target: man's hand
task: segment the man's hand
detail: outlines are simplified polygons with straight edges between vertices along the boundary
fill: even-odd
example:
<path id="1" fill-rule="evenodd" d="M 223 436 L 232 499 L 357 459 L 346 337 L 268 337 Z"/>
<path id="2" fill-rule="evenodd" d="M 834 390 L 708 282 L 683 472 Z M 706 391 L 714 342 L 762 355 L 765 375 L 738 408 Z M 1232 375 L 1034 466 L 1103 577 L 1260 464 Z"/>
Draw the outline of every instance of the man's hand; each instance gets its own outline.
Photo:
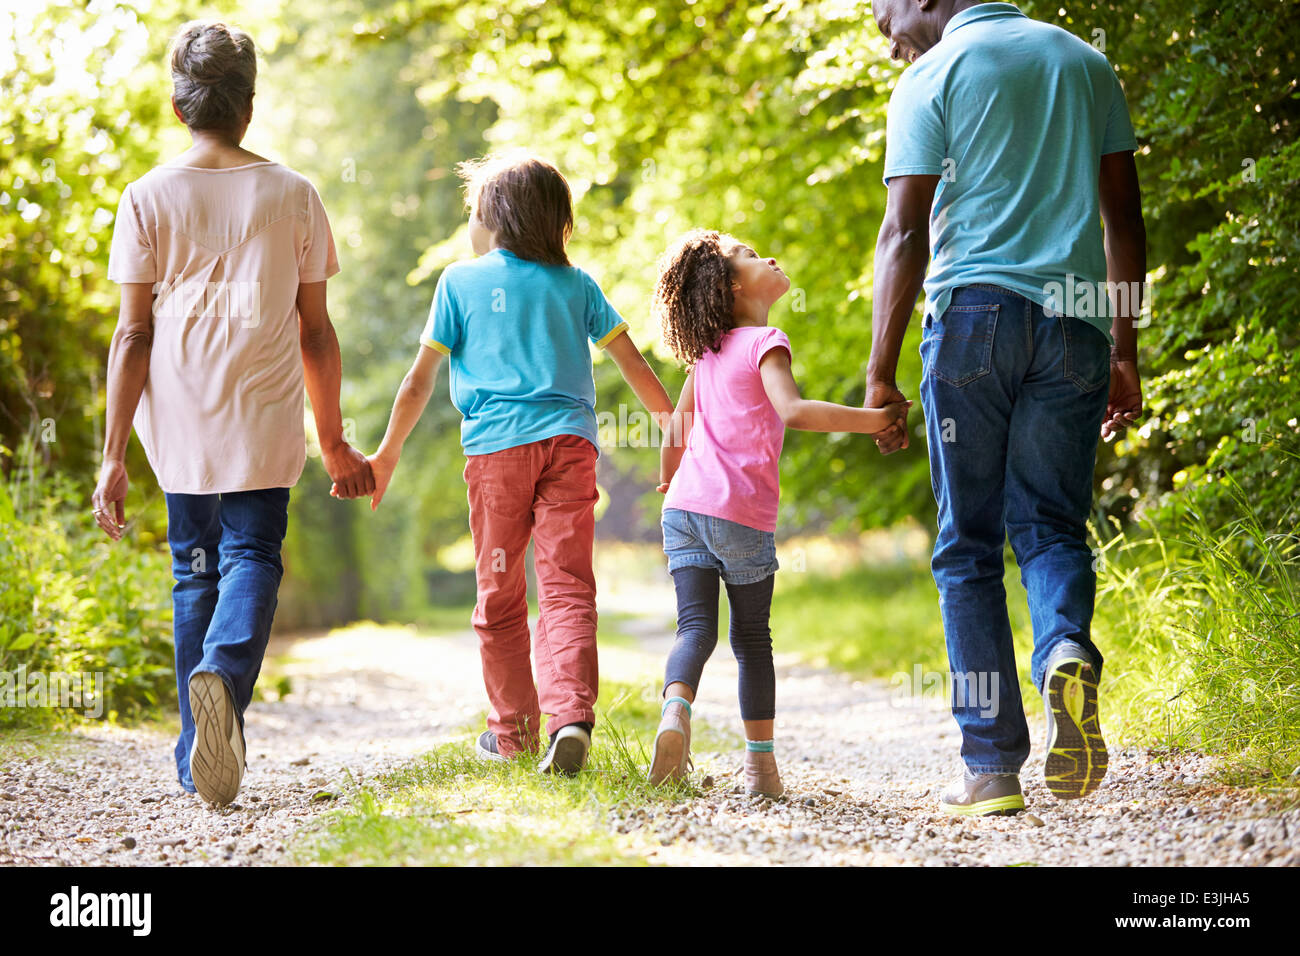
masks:
<path id="1" fill-rule="evenodd" d="M 334 484 L 330 493 L 336 497 L 346 499 L 356 498 L 372 494 L 375 489 L 375 480 L 368 458 L 345 442 L 341 442 L 329 450 L 322 449 L 323 464 Z"/>
<path id="2" fill-rule="evenodd" d="M 1135 360 L 1112 360 L 1108 403 L 1105 418 L 1101 426 L 1101 436 L 1107 442 L 1121 434 L 1143 413 L 1143 402 L 1139 374 Z"/>
<path id="3" fill-rule="evenodd" d="M 114 459 L 105 459 L 102 466 L 98 483 L 92 495 L 92 510 L 97 522 L 103 531 L 114 541 L 121 539 L 125 525 L 124 502 L 129 485 L 128 477 L 124 462 Z"/>
<path id="4" fill-rule="evenodd" d="M 910 446 L 907 423 L 907 415 L 908 407 L 904 407 L 900 419 L 884 429 L 871 435 L 881 453 L 887 455 Z M 863 408 L 878 408 L 908 401 L 895 385 L 868 381 Z"/>

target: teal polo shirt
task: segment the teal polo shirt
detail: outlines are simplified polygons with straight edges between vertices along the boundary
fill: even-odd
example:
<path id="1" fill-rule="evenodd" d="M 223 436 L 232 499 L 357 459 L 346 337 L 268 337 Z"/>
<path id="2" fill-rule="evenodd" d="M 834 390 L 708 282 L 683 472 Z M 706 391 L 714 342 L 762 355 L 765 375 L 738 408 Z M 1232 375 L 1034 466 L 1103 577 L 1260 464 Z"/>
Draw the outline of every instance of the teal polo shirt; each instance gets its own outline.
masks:
<path id="1" fill-rule="evenodd" d="M 465 455 L 485 454 L 563 434 L 586 438 L 599 450 L 590 343 L 602 349 L 628 328 L 592 277 L 579 267 L 546 264 L 519 257 L 501 247 L 475 259 L 451 264 L 441 274 L 420 344 L 449 356 L 451 401 L 462 414 L 461 440 Z"/>
<path id="2" fill-rule="evenodd" d="M 942 316 L 956 287 L 983 282 L 1003 286 L 1049 309 L 1089 321 L 1110 337 L 1111 309 L 1106 295 L 1084 295 L 1076 290 L 1105 288 L 1106 272 L 1098 189 L 1100 156 L 1137 148 L 1124 93 L 1104 54 L 1063 29 L 1028 18 L 1014 4 L 989 2 L 960 11 L 948 23 L 939 42 L 910 65 L 899 78 L 889 104 L 884 180 L 910 175 L 940 175 L 931 213 L 931 263 L 925 283 L 927 317 Z"/>

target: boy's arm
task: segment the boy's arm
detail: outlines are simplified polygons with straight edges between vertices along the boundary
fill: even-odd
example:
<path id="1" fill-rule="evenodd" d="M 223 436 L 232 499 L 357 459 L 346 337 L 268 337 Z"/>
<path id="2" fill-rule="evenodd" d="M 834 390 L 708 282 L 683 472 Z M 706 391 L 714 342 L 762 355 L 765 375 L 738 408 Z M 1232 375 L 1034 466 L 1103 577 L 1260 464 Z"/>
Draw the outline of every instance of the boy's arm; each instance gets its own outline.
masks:
<path id="1" fill-rule="evenodd" d="M 618 367 L 622 375 L 662 431 L 666 430 L 673 411 L 673 406 L 666 390 L 625 330 L 609 342 L 605 349 Z"/>
<path id="2" fill-rule="evenodd" d="M 661 447 L 661 460 L 660 483 L 656 489 L 661 493 L 666 493 L 670 484 L 678 469 L 685 450 L 690 431 L 695 409 L 694 389 L 694 370 L 687 375 L 678 404 L 671 417 Z"/>
<path id="3" fill-rule="evenodd" d="M 326 308 L 326 281 L 299 284 L 297 299 L 301 350 L 306 388 L 310 398 L 325 468 L 340 492 L 338 497 L 349 498 L 370 494 L 374 488 L 374 481 L 369 464 L 363 455 L 344 441 L 339 399 L 341 382 L 341 359 L 337 337 Z"/>
<path id="4" fill-rule="evenodd" d="M 420 418 L 434 389 L 443 354 L 435 349 L 421 345 L 414 363 L 403 379 L 396 396 L 386 432 L 378 450 L 369 459 L 375 478 L 375 488 L 371 500 L 372 510 L 377 509 L 385 493 L 401 454 L 404 443 Z"/>
<path id="5" fill-rule="evenodd" d="M 787 427 L 803 430 L 822 432 L 852 432 L 872 434 L 887 427 L 904 416 L 911 402 L 895 402 L 880 408 L 855 408 L 828 402 L 802 399 L 791 371 L 789 353 L 783 348 L 772 348 L 760 359 L 760 370 L 765 390 L 775 409 Z"/>

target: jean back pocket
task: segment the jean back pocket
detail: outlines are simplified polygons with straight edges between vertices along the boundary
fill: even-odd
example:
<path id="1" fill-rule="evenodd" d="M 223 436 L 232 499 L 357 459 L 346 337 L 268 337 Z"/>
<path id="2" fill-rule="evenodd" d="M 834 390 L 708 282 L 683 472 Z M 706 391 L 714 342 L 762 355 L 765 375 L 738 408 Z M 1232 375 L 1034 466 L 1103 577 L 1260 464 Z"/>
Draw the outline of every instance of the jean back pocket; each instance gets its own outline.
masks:
<path id="1" fill-rule="evenodd" d="M 924 374 L 932 374 L 949 385 L 961 387 L 986 375 L 992 370 L 993 348 L 1000 303 L 952 305 L 925 330 L 922 345 Z"/>

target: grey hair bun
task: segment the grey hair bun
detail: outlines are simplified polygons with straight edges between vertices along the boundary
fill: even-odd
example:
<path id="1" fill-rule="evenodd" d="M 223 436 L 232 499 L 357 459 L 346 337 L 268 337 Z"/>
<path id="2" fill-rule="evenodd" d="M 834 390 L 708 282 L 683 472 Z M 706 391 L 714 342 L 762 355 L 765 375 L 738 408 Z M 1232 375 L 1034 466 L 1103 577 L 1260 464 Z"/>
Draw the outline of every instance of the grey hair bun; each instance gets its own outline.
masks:
<path id="1" fill-rule="evenodd" d="M 256 53 L 252 39 L 247 33 L 220 22 L 192 21 L 182 27 L 173 42 L 170 60 L 175 102 L 186 125 L 193 129 L 234 129 L 245 120 L 253 96 L 257 70 Z"/>

